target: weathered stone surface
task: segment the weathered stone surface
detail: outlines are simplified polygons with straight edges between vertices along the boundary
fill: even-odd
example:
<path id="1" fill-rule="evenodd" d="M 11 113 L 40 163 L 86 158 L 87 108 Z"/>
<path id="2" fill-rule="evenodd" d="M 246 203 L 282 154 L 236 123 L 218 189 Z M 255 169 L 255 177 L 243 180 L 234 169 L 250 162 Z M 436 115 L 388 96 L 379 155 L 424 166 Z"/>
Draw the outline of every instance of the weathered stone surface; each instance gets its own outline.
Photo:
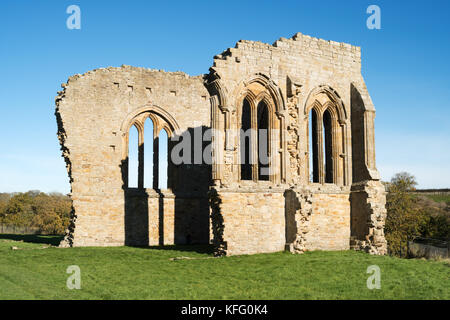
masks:
<path id="1" fill-rule="evenodd" d="M 190 77 L 180 72 L 170 73 L 126 66 L 118 68 L 98 69 L 85 74 L 72 76 L 56 100 L 56 114 L 58 122 L 58 133 L 71 182 L 71 194 L 74 210 L 72 224 L 65 240 L 66 244 L 76 246 L 108 246 L 128 244 L 139 245 L 174 243 L 174 228 L 183 229 L 180 225 L 175 226 L 174 210 L 184 199 L 197 198 L 194 202 L 203 201 L 202 211 L 194 212 L 197 217 L 203 217 L 202 226 L 208 228 L 207 188 L 209 184 L 208 167 L 195 168 L 193 174 L 187 169 L 182 171 L 178 180 L 180 187 L 175 190 L 157 193 L 150 189 L 139 192 L 128 190 L 124 176 L 128 149 L 127 140 L 128 130 L 134 118 L 147 111 L 168 121 L 175 119 L 172 130 L 188 131 L 196 127 L 209 126 L 210 119 L 208 93 L 204 86 L 202 76 Z M 191 241 L 208 242 L 208 229 L 199 238 Z M 182 211 L 189 211 L 193 205 L 187 202 Z M 188 185 L 182 180 L 196 175 Z M 181 194 L 186 189 L 191 192 L 188 196 Z M 164 233 L 159 230 L 160 225 L 164 229 Z M 184 238 L 190 234 L 179 235 Z M 143 232 L 149 235 L 142 237 Z M 136 229 L 137 224 L 142 230 Z"/>
<path id="2" fill-rule="evenodd" d="M 285 192 L 286 204 L 285 203 L 286 216 L 286 249 L 293 253 L 302 253 L 306 251 L 309 244 L 307 239 L 307 235 L 311 230 L 311 218 L 313 206 L 312 201 L 312 193 L 305 190 L 300 190 L 290 189 Z"/>
<path id="3" fill-rule="evenodd" d="M 213 224 L 222 225 L 220 229 L 221 237 L 221 242 L 216 243 L 217 251 L 228 255 L 257 253 L 268 252 L 275 252 L 284 250 L 286 240 L 285 237 L 285 215 L 283 190 L 264 189 L 256 190 L 244 189 L 236 190 L 215 188 L 215 195 L 216 199 L 220 199 L 217 204 L 216 211 L 213 216 Z"/>
<path id="4" fill-rule="evenodd" d="M 386 193 L 384 185 L 378 181 L 364 181 L 366 182 L 354 184 L 352 188 L 352 195 L 351 202 L 353 214 L 352 216 L 353 234 L 351 241 L 352 248 L 356 250 L 363 250 L 372 254 L 386 255 L 387 251 L 387 243 L 384 234 L 384 230 L 386 215 Z"/>
<path id="5" fill-rule="evenodd" d="M 71 223 L 61 246 L 161 245 L 177 243 L 214 243 L 217 255 L 244 254 L 279 251 L 285 249 L 298 253 L 308 250 L 345 250 L 351 247 L 377 254 L 386 254 L 386 243 L 383 232 L 385 215 L 385 196 L 375 164 L 374 127 L 375 110 L 361 74 L 361 51 L 359 47 L 315 38 L 297 33 L 291 39 L 281 38 L 272 45 L 259 42 L 243 40 L 215 57 L 209 74 L 193 77 L 180 72 L 167 72 L 127 66 L 99 69 L 71 77 L 56 98 L 56 115 L 58 123 L 58 135 L 71 182 L 73 206 Z M 160 173 L 158 165 L 144 169 L 144 145 L 154 145 L 153 159 L 158 159 L 159 133 L 163 128 L 171 139 L 168 146 L 169 154 L 176 146 L 175 137 L 206 132 L 210 127 L 213 131 L 211 146 L 212 161 L 176 164 L 169 158 L 167 190 L 159 190 L 157 183 L 144 189 L 143 171 L 152 170 L 155 182 Z M 139 133 L 138 188 L 128 188 L 128 163 L 129 129 L 135 125 Z M 250 135 L 248 146 L 241 145 L 239 130 L 244 128 L 245 121 L 257 133 L 260 128 L 267 129 L 269 164 L 260 162 L 258 135 Z M 154 125 L 154 141 L 144 141 L 144 122 L 150 118 Z M 241 162 L 243 149 L 250 154 L 245 167 Z M 208 153 L 207 141 L 200 146 L 201 153 Z M 199 149 L 193 142 L 192 151 Z M 261 174 L 267 168 L 268 175 Z"/>

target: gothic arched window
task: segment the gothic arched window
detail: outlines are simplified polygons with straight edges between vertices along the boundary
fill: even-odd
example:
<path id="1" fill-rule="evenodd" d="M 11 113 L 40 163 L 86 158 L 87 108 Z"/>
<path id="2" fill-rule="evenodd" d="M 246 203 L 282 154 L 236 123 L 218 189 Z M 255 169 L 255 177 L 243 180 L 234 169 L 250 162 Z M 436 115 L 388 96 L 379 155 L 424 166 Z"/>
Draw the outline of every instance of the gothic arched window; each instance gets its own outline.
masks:
<path id="1" fill-rule="evenodd" d="M 137 127 L 134 125 L 129 129 L 128 148 L 128 188 L 138 188 L 138 178 L 139 156 L 139 132 Z"/>
<path id="2" fill-rule="evenodd" d="M 241 175 L 241 180 L 252 180 L 252 147 L 251 117 L 252 115 L 250 105 L 248 100 L 244 99 L 242 108 L 241 121 L 240 139 Z"/>
<path id="3" fill-rule="evenodd" d="M 336 97 L 326 91 L 312 96 L 312 103 L 306 105 L 306 113 L 309 109 L 308 126 L 308 151 L 309 159 L 306 159 L 309 166 L 309 181 L 315 183 L 327 183 L 341 185 L 346 183 L 345 173 L 346 161 L 345 153 L 346 147 L 344 136 L 345 136 L 345 112 L 342 105 L 338 103 Z"/>
<path id="4" fill-rule="evenodd" d="M 125 160 L 128 169 L 126 179 L 128 188 L 136 188 L 143 189 L 147 188 L 160 189 L 165 189 L 173 187 L 169 184 L 170 169 L 172 168 L 169 157 L 170 149 L 169 137 L 173 134 L 173 127 L 161 115 L 148 111 L 139 114 L 132 119 L 130 128 L 127 135 L 127 142 Z"/>

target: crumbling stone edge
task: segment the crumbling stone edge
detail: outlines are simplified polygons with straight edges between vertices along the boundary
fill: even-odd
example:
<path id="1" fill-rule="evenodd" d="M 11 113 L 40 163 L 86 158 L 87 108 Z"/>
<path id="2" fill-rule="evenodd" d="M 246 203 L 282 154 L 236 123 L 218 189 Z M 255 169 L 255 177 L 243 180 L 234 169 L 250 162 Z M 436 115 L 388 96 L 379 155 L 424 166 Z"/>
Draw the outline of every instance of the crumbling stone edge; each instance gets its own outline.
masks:
<path id="1" fill-rule="evenodd" d="M 352 192 L 362 192 L 366 194 L 367 222 L 368 233 L 364 240 L 351 238 L 350 248 L 357 251 L 363 251 L 375 255 L 387 255 L 387 242 L 384 233 L 384 229 L 387 212 L 385 205 L 386 203 L 386 191 L 384 186 L 379 180 L 368 180 L 352 185 Z"/>
<path id="2" fill-rule="evenodd" d="M 286 250 L 292 253 L 300 254 L 306 252 L 306 247 L 307 241 L 306 236 L 310 230 L 310 220 L 312 213 L 312 193 L 307 190 L 295 189 L 291 188 L 285 192 L 285 198 L 290 200 L 290 205 L 286 207 L 293 212 L 287 214 L 293 215 L 293 228 L 295 231 L 294 240 L 286 245 Z"/>
<path id="3" fill-rule="evenodd" d="M 55 99 L 55 115 L 57 122 L 57 134 L 58 138 L 61 148 L 62 156 L 66 164 L 66 168 L 68 173 L 70 184 L 72 185 L 73 180 L 72 175 L 72 164 L 70 160 L 70 151 L 66 144 L 66 140 L 67 136 L 64 128 L 62 118 L 60 112 L 59 106 L 61 102 L 64 99 L 66 92 L 67 83 L 60 85 L 64 90 L 60 91 Z M 74 207 L 72 202 L 69 225 L 65 232 L 65 235 L 62 241 L 60 242 L 59 247 L 72 247 L 73 245 L 74 234 L 76 222 L 76 215 Z M 70 194 L 71 196 L 72 189 Z"/>
<path id="4" fill-rule="evenodd" d="M 221 213 L 221 203 L 222 201 L 216 189 L 215 188 L 211 188 L 208 193 L 208 197 L 210 206 L 210 211 L 211 225 L 213 236 L 212 242 L 214 247 L 214 256 L 225 256 L 227 251 L 227 244 L 224 240 L 223 235 L 225 226 L 223 217 Z"/>

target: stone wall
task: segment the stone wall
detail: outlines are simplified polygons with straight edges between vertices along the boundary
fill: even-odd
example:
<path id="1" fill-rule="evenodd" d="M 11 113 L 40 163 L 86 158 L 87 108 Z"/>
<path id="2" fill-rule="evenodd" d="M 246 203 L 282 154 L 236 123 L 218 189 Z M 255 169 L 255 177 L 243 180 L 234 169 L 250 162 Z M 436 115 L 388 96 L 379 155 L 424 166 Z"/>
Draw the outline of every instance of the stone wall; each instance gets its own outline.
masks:
<path id="1" fill-rule="evenodd" d="M 361 74 L 361 48 L 352 45 L 319 39 L 297 33 L 291 39 L 281 38 L 271 45 L 255 41 L 240 40 L 236 45 L 215 56 L 209 74 L 193 77 L 180 72 L 167 72 L 127 66 L 95 70 L 71 77 L 56 98 L 56 116 L 58 123 L 58 135 L 71 182 L 73 206 L 71 225 L 62 246 L 109 245 L 142 245 L 214 242 L 217 255 L 243 254 L 280 251 L 285 248 L 298 253 L 308 250 L 345 250 L 350 247 L 376 254 L 386 254 L 386 243 L 384 237 L 385 197 L 375 162 L 374 120 L 375 110 Z M 214 129 L 211 146 L 213 163 L 168 163 L 168 190 L 159 190 L 157 184 L 147 190 L 143 184 L 145 140 L 142 127 L 148 116 L 156 122 L 156 133 L 165 128 L 169 136 L 169 153 L 176 145 L 172 138 Z M 267 108 L 268 147 L 271 160 L 268 179 L 259 177 L 259 163 L 253 161 L 251 178 L 241 175 L 241 148 L 238 130 L 242 128 L 244 99 L 249 105 L 250 128 L 257 129 L 260 102 Z M 137 188 L 128 188 L 128 131 L 133 124 L 139 131 L 139 176 Z M 258 150 L 256 143 L 251 141 L 253 152 Z M 199 149 L 204 152 L 208 146 L 204 142 Z M 158 167 L 154 165 L 152 173 L 159 175 Z"/>
<path id="2" fill-rule="evenodd" d="M 300 189 L 292 188 L 286 191 L 286 219 L 287 223 L 286 234 L 286 246 L 288 250 L 294 253 L 301 253 L 305 251 L 318 250 L 345 250 L 349 249 L 350 228 L 350 204 L 349 199 L 350 193 L 346 190 L 340 190 L 334 186 L 329 186 L 321 187 L 314 185 L 309 187 L 305 187 Z"/>
<path id="3" fill-rule="evenodd" d="M 247 254 L 282 251 L 285 247 L 285 227 L 284 190 L 219 190 L 214 193 L 216 202 L 220 203 L 218 209 L 216 220 L 211 221 L 213 225 L 218 223 L 223 225 L 221 232 L 221 243 L 215 244 L 222 249 L 221 253 L 226 255 Z"/>
<path id="4" fill-rule="evenodd" d="M 378 181 L 370 180 L 352 185 L 351 202 L 351 248 L 357 250 L 362 250 L 374 254 L 379 254 L 383 255 L 387 253 L 387 243 L 384 235 L 384 231 L 386 215 L 386 193 L 384 185 Z"/>
<path id="5" fill-rule="evenodd" d="M 309 179 L 309 170 L 307 158 L 308 148 L 308 108 L 314 95 L 320 92 L 320 88 L 325 88 L 334 95 L 342 107 L 342 117 L 344 146 L 341 178 L 343 184 L 351 185 L 352 173 L 352 129 L 350 123 L 351 107 L 351 87 L 358 88 L 364 108 L 372 110 L 373 106 L 365 86 L 361 73 L 361 48 L 352 45 L 319 39 L 297 33 L 291 39 L 281 38 L 272 45 L 254 41 L 240 40 L 234 48 L 230 48 L 215 57 L 210 76 L 210 82 L 219 89 L 210 91 L 216 94 L 220 108 L 219 117 L 225 117 L 218 122 L 224 125 L 223 130 L 238 128 L 238 117 L 244 93 L 250 86 L 253 80 L 267 77 L 267 81 L 262 85 L 274 89 L 269 92 L 277 108 L 277 114 L 280 118 L 282 130 L 287 130 L 289 135 L 280 147 L 283 157 L 277 165 L 281 170 L 289 169 L 281 174 L 280 182 L 293 185 L 297 184 L 306 185 Z M 218 167 L 217 179 L 226 179 L 237 182 L 239 178 L 238 170 L 232 163 L 237 163 L 238 152 L 225 147 L 225 140 L 217 144 L 226 150 L 224 157 L 232 162 L 229 166 Z M 357 139 L 364 139 L 363 135 L 357 135 Z M 236 141 L 230 143 L 235 145 Z"/>
<path id="6" fill-rule="evenodd" d="M 340 191 L 330 186 L 329 191 L 322 191 L 303 189 L 291 189 L 287 191 L 283 189 L 249 190 L 242 190 L 216 189 L 215 198 L 220 203 L 219 210 L 223 226 L 221 243 L 216 245 L 223 248 L 223 253 L 229 255 L 281 251 L 286 248 L 293 252 L 301 252 L 315 250 L 348 250 L 350 245 L 350 212 L 349 191 Z"/>
<path id="7" fill-rule="evenodd" d="M 306 250 L 348 250 L 350 245 L 349 243 L 350 233 L 350 211 L 349 192 L 333 193 L 324 192 L 322 193 L 314 193 L 312 200 L 312 210 L 311 219 L 309 227 L 309 231 L 306 236 Z"/>
<path id="8" fill-rule="evenodd" d="M 210 226 L 208 199 L 205 197 L 201 197 L 176 195 L 171 192 L 157 192 L 152 189 L 139 190 L 138 189 L 128 190 L 126 195 L 125 224 L 126 236 L 125 244 L 137 246 L 145 246 L 181 244 L 204 244 L 209 242 L 209 224 Z"/>
<path id="9" fill-rule="evenodd" d="M 408 257 L 420 258 L 433 259 L 439 260 L 444 259 L 450 259 L 450 242 L 441 241 L 437 240 L 429 239 L 428 241 L 425 239 L 416 239 L 413 241 L 408 241 Z"/>
<path id="10" fill-rule="evenodd" d="M 56 115 L 58 123 L 58 135 L 69 174 L 74 212 L 70 229 L 63 245 L 86 246 L 124 245 L 128 236 L 125 222 L 130 220 L 133 216 L 126 217 L 128 206 L 125 195 L 127 190 L 124 164 L 127 160 L 127 141 L 128 129 L 134 116 L 145 111 L 157 112 L 162 111 L 161 117 L 170 117 L 181 134 L 186 131 L 199 127 L 208 127 L 210 123 L 210 113 L 209 94 L 204 86 L 202 76 L 190 77 L 180 72 L 170 73 L 154 70 L 124 66 L 118 68 L 99 69 L 71 77 L 56 98 Z M 183 176 L 196 176 L 195 182 L 204 188 L 189 188 L 195 196 L 205 198 L 211 175 L 204 174 L 205 166 L 191 166 L 183 167 L 178 177 L 182 181 Z M 154 236 L 150 234 L 150 239 L 154 241 Z M 166 239 L 174 239 L 168 235 Z M 167 210 L 167 216 L 172 211 Z"/>

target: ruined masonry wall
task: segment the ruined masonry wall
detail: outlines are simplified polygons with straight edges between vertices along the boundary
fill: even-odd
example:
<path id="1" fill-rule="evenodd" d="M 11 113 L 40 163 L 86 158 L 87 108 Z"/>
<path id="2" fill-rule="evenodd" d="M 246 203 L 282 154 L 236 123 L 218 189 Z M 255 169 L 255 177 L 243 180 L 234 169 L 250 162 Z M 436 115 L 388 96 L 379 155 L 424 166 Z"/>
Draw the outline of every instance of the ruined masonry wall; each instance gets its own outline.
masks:
<path id="1" fill-rule="evenodd" d="M 209 211 L 207 199 L 201 197 L 195 198 L 178 197 L 169 192 L 165 192 L 162 198 L 154 191 L 148 189 L 144 192 L 133 191 L 127 198 L 125 219 L 126 239 L 125 244 L 139 246 L 147 246 L 181 244 L 205 244 L 209 242 Z"/>
<path id="2" fill-rule="evenodd" d="M 214 58 L 214 63 L 208 75 L 191 77 L 181 72 L 168 72 L 127 66 L 99 69 L 71 77 L 56 98 L 56 116 L 58 123 L 58 135 L 71 182 L 73 206 L 73 220 L 63 245 L 80 246 L 145 245 L 213 242 L 217 249 L 216 254 L 245 254 L 282 251 L 287 247 L 294 252 L 309 250 L 345 250 L 351 247 L 377 254 L 386 254 L 386 243 L 383 232 L 385 216 L 385 195 L 375 164 L 374 127 L 374 108 L 361 74 L 361 48 L 352 45 L 319 39 L 297 33 L 291 39 L 281 38 L 272 45 L 259 42 L 242 40 Z M 214 140 L 215 157 L 224 154 L 218 165 L 180 165 L 171 171 L 172 190 L 129 189 L 124 186 L 124 163 L 126 155 L 127 123 L 136 112 L 156 107 L 168 114 L 182 133 L 197 128 L 238 129 L 240 120 L 240 109 L 246 89 L 255 94 L 267 94 L 274 102 L 274 127 L 286 128 L 288 138 L 274 145 L 273 153 L 279 155 L 273 168 L 277 178 L 270 181 L 239 181 L 238 142 L 225 134 Z M 308 113 L 307 106 L 318 90 L 325 90 L 340 108 L 338 128 L 342 141 L 334 184 L 309 183 Z"/>
<path id="3" fill-rule="evenodd" d="M 195 125 L 210 125 L 210 112 L 209 95 L 203 84 L 202 76 L 192 77 L 180 72 L 169 73 L 148 69 L 123 66 L 119 68 L 100 69 L 70 77 L 56 99 L 56 114 L 58 122 L 58 133 L 71 181 L 71 194 L 76 217 L 74 232 L 71 236 L 74 246 L 98 245 L 121 245 L 125 244 L 124 193 L 121 168 L 123 148 L 123 136 L 127 132 L 120 132 L 122 123 L 131 112 L 144 107 L 156 105 L 165 110 L 174 117 L 182 130 Z M 173 222 L 168 222 L 164 228 L 174 228 Z"/>
<path id="4" fill-rule="evenodd" d="M 306 236 L 306 250 L 349 250 L 350 226 L 350 210 L 349 193 L 330 194 L 326 193 L 315 193 L 312 198 L 312 212 L 309 226 L 309 230 Z"/>
<path id="5" fill-rule="evenodd" d="M 235 48 L 230 48 L 221 54 L 215 57 L 212 69 L 218 76 L 226 94 L 228 106 L 233 110 L 239 107 L 239 98 L 246 81 L 259 74 L 269 77 L 281 91 L 288 114 L 286 115 L 287 127 L 291 140 L 288 162 L 287 183 L 307 183 L 306 170 L 306 163 L 302 157 L 307 150 L 307 118 L 304 111 L 309 95 L 314 89 L 324 85 L 333 88 L 342 100 L 347 118 L 349 120 L 351 112 L 351 87 L 352 83 L 363 94 L 367 109 L 373 109 L 361 72 L 361 50 L 358 46 L 319 39 L 298 33 L 289 39 L 281 38 L 272 45 L 255 41 L 241 40 L 237 43 Z M 345 172 L 351 172 L 352 168 L 351 131 L 350 121 L 348 121 L 345 133 L 348 159 Z M 232 115 L 231 121 L 236 124 L 239 120 L 237 112 Z M 237 170 L 234 168 L 232 173 L 224 173 L 233 176 L 237 181 Z M 347 174 L 347 184 L 351 184 L 351 174 Z M 237 157 L 235 150 L 233 157 Z"/>
<path id="6" fill-rule="evenodd" d="M 226 242 L 226 255 L 247 254 L 282 251 L 285 247 L 285 223 L 284 196 L 282 190 L 277 191 L 269 190 L 254 192 L 234 190 L 228 191 L 218 191 L 220 202 L 220 213 L 223 219 L 223 238 Z"/>

